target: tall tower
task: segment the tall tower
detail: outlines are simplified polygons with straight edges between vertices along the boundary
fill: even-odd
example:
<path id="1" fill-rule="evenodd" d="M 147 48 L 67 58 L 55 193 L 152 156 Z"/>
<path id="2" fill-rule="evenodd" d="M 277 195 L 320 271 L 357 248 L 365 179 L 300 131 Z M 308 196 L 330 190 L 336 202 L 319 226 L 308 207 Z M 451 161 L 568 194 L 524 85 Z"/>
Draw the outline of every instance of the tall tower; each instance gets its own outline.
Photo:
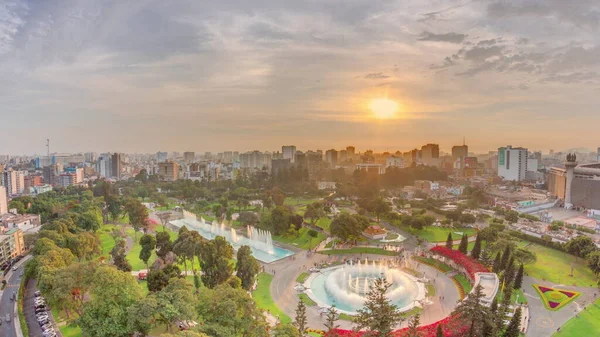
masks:
<path id="1" fill-rule="evenodd" d="M 571 188 L 574 175 L 574 169 L 577 165 L 576 156 L 574 153 L 568 153 L 566 159 L 565 165 L 566 169 L 566 176 L 565 197 L 565 201 L 564 208 L 570 209 L 573 207 L 571 195 Z"/>

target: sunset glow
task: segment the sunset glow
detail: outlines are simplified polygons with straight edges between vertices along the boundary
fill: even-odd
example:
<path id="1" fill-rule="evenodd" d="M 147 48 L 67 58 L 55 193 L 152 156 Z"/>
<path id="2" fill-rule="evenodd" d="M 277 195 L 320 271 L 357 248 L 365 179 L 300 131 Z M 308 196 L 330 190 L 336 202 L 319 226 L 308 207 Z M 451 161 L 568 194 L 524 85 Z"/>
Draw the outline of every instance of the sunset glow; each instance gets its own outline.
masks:
<path id="1" fill-rule="evenodd" d="M 380 99 L 375 99 L 370 102 L 369 108 L 373 114 L 374 118 L 379 119 L 392 119 L 397 117 L 398 108 L 398 104 L 394 101 L 386 98 L 382 98 Z"/>

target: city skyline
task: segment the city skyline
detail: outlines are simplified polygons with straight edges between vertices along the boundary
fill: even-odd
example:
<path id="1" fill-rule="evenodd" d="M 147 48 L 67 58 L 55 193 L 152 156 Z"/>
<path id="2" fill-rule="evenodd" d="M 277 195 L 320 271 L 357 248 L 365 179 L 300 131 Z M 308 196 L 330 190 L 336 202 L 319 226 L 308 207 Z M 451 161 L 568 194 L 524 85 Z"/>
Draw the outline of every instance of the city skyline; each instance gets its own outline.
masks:
<path id="1" fill-rule="evenodd" d="M 100 151 L 151 152 L 155 149 L 200 149 L 211 143 L 211 151 L 277 148 L 276 144 L 291 143 L 301 148 L 341 148 L 347 144 L 379 151 L 413 148 L 434 141 L 445 149 L 461 143 L 465 135 L 473 152 L 481 152 L 509 144 L 547 151 L 580 147 L 597 148 L 591 136 L 599 122 L 600 59 L 599 4 L 590 0 L 566 4 L 561 1 L 456 2 L 393 1 L 306 3 L 263 2 L 260 6 L 240 1 L 224 1 L 217 3 L 140 1 L 135 3 L 83 1 L 67 5 L 58 1 L 36 2 L 17 0 L 0 5 L 0 108 L 5 119 L 5 142 L 4 153 L 44 153 L 45 138 L 52 138 L 54 147 L 62 152 Z"/>

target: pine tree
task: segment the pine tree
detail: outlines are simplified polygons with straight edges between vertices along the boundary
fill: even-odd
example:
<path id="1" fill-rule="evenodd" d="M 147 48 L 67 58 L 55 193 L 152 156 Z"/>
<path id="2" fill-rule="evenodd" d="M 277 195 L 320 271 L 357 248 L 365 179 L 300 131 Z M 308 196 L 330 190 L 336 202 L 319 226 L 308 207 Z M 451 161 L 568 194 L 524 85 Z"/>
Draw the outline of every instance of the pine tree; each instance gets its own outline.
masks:
<path id="1" fill-rule="evenodd" d="M 441 324 L 440 323 L 437 327 L 436 337 L 444 337 L 444 334 L 443 329 Z"/>
<path id="2" fill-rule="evenodd" d="M 493 272 L 498 273 L 500 270 L 501 259 L 501 255 L 499 251 L 496 255 L 495 259 L 493 263 L 492 270 Z"/>
<path id="3" fill-rule="evenodd" d="M 402 319 L 398 307 L 392 303 L 386 295 L 387 290 L 391 287 L 391 283 L 382 278 L 377 278 L 367 295 L 367 299 L 364 308 L 358 310 L 354 320 L 356 325 L 355 330 L 367 329 L 372 332 L 377 334 L 378 337 L 390 337 L 394 328 Z"/>
<path id="4" fill-rule="evenodd" d="M 523 276 L 524 272 L 524 268 L 523 264 L 521 264 L 517 272 L 514 282 L 513 288 L 516 289 L 520 289 L 522 286 Z"/>
<path id="5" fill-rule="evenodd" d="M 510 258 L 510 247 L 508 246 L 507 245 L 502 255 L 501 262 L 500 261 L 499 271 L 501 271 L 505 269 L 508 265 L 508 262 Z"/>
<path id="6" fill-rule="evenodd" d="M 520 333 L 521 315 L 522 315 L 520 306 L 518 307 L 515 313 L 509 323 L 503 335 L 503 337 L 519 337 Z"/>
<path id="7" fill-rule="evenodd" d="M 416 315 L 412 316 L 409 322 L 407 333 L 405 336 L 408 337 L 421 337 L 422 335 L 418 328 L 420 324 L 420 314 L 417 313 Z"/>
<path id="8" fill-rule="evenodd" d="M 326 320 L 324 324 L 324 325 L 326 329 L 326 336 L 331 337 L 335 337 L 339 336 L 336 330 L 340 326 L 336 324 L 338 317 L 338 313 L 334 306 L 332 306 L 328 308 L 326 315 Z"/>
<path id="9" fill-rule="evenodd" d="M 512 288 L 512 284 L 506 284 L 505 282 L 502 292 L 502 298 L 500 306 L 498 312 L 495 316 L 496 322 L 496 326 L 498 330 L 502 330 L 504 323 L 504 319 L 509 309 L 511 302 Z"/>
<path id="10" fill-rule="evenodd" d="M 466 234 L 463 234 L 458 250 L 463 254 L 467 255 L 468 245 L 468 238 Z"/>
<path id="11" fill-rule="evenodd" d="M 504 272 L 504 282 L 507 284 L 512 283 L 514 279 L 516 271 L 515 269 L 514 262 L 514 257 L 511 257 L 508 263 Z"/>
<path id="12" fill-rule="evenodd" d="M 299 301 L 296 310 L 295 325 L 299 332 L 299 336 L 302 337 L 306 336 L 307 321 L 306 312 L 306 307 L 303 301 Z"/>
<path id="13" fill-rule="evenodd" d="M 474 245 L 474 246 L 471 252 L 471 257 L 473 257 L 475 259 L 479 259 L 481 252 L 481 239 L 479 235 L 477 235 Z"/>
<path id="14" fill-rule="evenodd" d="M 448 235 L 446 243 L 446 248 L 451 249 L 453 249 L 453 244 L 452 233 L 449 232 Z"/>
<path id="15" fill-rule="evenodd" d="M 481 285 L 477 285 L 472 293 L 469 294 L 466 299 L 461 302 L 457 305 L 452 313 L 453 316 L 456 315 L 462 320 L 469 325 L 469 337 L 481 336 L 487 324 L 492 324 L 492 319 L 489 308 L 481 304 L 481 300 L 485 295 L 483 292 L 483 288 Z"/>

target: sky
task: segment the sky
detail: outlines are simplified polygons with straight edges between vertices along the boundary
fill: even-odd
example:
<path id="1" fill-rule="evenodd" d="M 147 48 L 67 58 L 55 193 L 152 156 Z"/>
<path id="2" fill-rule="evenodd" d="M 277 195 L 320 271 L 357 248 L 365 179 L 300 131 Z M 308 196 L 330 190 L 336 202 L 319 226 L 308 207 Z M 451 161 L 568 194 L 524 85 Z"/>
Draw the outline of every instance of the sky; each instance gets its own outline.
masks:
<path id="1" fill-rule="evenodd" d="M 406 151 L 427 143 L 439 143 L 443 151 L 463 142 L 463 136 L 472 151 L 486 152 L 508 144 L 543 151 L 582 147 L 595 149 L 600 143 L 600 2 L 596 0 L 478 0 L 333 0 L 293 1 L 273 0 L 165 1 L 127 0 L 0 0 L 0 115 L 2 119 L 1 154 L 45 153 L 45 139 L 50 138 L 52 152 L 104 151 L 135 152 L 177 151 L 274 150 L 291 143 L 302 149 L 342 148 L 351 144 L 360 149 Z M 392 119 L 376 119 L 369 102 L 384 98 L 395 101 L 399 108 Z"/>

